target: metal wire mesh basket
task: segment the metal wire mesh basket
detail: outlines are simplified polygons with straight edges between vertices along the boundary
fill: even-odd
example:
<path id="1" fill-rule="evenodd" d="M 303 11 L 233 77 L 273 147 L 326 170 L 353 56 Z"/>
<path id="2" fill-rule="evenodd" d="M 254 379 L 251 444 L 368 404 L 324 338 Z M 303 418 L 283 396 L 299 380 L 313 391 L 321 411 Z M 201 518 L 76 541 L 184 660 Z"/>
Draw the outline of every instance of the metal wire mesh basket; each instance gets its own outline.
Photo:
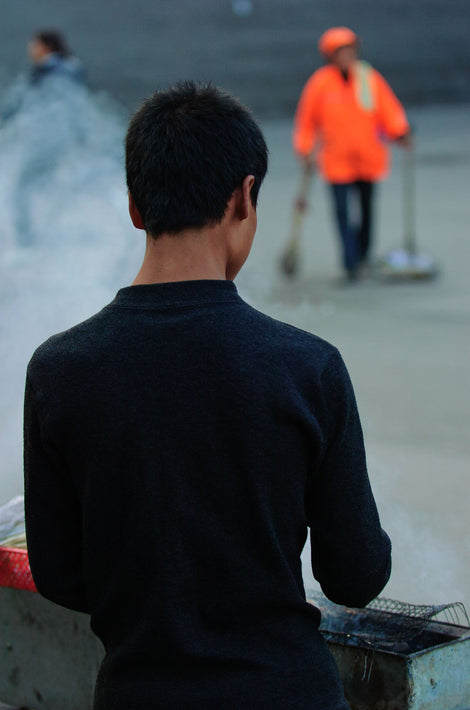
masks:
<path id="1" fill-rule="evenodd" d="M 466 626 L 470 628 L 470 620 L 466 609 L 463 603 L 459 602 L 431 605 L 420 605 L 403 602 L 386 598 L 378 597 L 367 606 L 367 609 L 378 611 L 383 614 L 394 615 L 398 616 L 402 619 L 406 619 L 408 623 L 405 635 L 413 634 L 417 634 L 423 631 L 431 620 L 436 621 L 442 621 L 446 623 L 461 626 Z"/>
<path id="2" fill-rule="evenodd" d="M 464 605 L 460 602 L 431 605 L 418 605 L 380 597 L 374 600 L 364 610 L 337 606 L 315 591 L 308 595 L 308 600 L 316 606 L 322 613 L 321 631 L 327 641 L 338 642 L 344 645 L 359 646 L 374 649 L 387 649 L 401 652 L 421 649 L 431 645 L 436 635 L 433 622 L 439 622 L 439 636 L 445 638 L 442 627 L 450 626 L 468 628 L 470 634 L 470 620 Z"/>

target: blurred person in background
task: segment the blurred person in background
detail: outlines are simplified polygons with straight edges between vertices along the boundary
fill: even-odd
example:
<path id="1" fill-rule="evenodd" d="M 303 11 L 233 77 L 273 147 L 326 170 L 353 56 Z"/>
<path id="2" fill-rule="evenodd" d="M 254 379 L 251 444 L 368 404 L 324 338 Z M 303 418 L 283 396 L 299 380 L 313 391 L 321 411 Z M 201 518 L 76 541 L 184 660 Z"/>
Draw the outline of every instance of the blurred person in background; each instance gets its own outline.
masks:
<path id="1" fill-rule="evenodd" d="M 32 68 L 30 74 L 30 82 L 35 85 L 43 78 L 52 73 L 58 73 L 80 83 L 84 83 L 85 79 L 85 72 L 82 64 L 76 57 L 72 55 L 67 45 L 65 38 L 61 32 L 54 30 L 42 30 L 36 32 L 32 37 L 28 45 L 28 54 L 32 63 Z"/>
<path id="2" fill-rule="evenodd" d="M 28 73 L 15 81 L 3 97 L 0 113 L 1 122 L 4 123 L 14 116 L 26 106 L 32 98 L 31 91 L 35 94 L 43 87 L 45 79 L 57 78 L 68 79 L 80 85 L 85 84 L 85 72 L 82 62 L 71 53 L 63 33 L 56 30 L 38 30 L 32 36 L 27 46 L 27 52 L 31 65 Z"/>
<path id="3" fill-rule="evenodd" d="M 3 98 L 0 113 L 1 124 L 0 147 L 0 191 L 3 199 L 9 202 L 9 207 L 2 211 L 4 225 L 3 232 L 9 235 L 7 241 L 21 250 L 39 245 L 40 222 L 47 202 L 45 195 L 55 173 L 64 165 L 67 154 L 76 145 L 85 145 L 90 128 L 84 104 L 86 100 L 85 73 L 82 62 L 71 54 L 63 34 L 56 30 L 39 30 L 33 34 L 28 44 L 27 50 L 31 65 L 29 71 L 15 80 Z M 2 180 L 7 180 L 7 184 L 2 186 Z"/>
<path id="4" fill-rule="evenodd" d="M 304 163 L 307 170 L 318 164 L 321 174 L 331 186 L 334 210 L 342 247 L 342 261 L 347 281 L 355 281 L 363 270 L 368 268 L 371 249 L 372 204 L 376 182 L 386 177 L 389 166 L 389 152 L 386 141 L 396 141 L 407 147 L 411 146 L 410 129 L 403 107 L 383 77 L 367 63 L 358 59 L 359 37 L 347 27 L 335 27 L 328 30 L 319 38 L 318 49 L 328 63 L 313 74 L 304 87 L 297 107 L 293 136 L 294 150 Z M 357 211 L 360 215 L 359 224 L 354 216 Z"/>

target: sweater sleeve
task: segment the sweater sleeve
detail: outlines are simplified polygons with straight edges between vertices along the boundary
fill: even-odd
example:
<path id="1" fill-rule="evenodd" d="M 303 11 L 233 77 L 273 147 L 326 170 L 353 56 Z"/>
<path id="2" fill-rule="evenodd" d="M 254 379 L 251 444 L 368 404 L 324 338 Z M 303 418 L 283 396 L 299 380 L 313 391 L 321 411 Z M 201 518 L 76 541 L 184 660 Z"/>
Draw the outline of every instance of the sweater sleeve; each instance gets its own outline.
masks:
<path id="1" fill-rule="evenodd" d="M 367 471 L 362 431 L 351 381 L 341 357 L 336 350 L 334 357 L 330 360 L 323 377 L 323 392 L 327 423 L 326 428 L 327 445 L 319 473 L 312 475 L 307 498 L 307 519 L 310 527 L 312 566 L 313 573 L 328 598 L 335 603 L 353 607 L 363 607 L 379 594 L 389 579 L 391 568 L 391 545 L 387 534 L 382 530 Z"/>
<path id="2" fill-rule="evenodd" d="M 44 423 L 38 413 L 33 386 L 27 376 L 24 409 L 24 464 L 25 486 L 25 519 L 29 560 L 33 578 L 39 593 L 48 599 L 65 607 L 88 613 L 88 606 L 83 578 L 83 564 L 81 518 L 78 496 L 61 457 L 53 447 L 45 431 Z"/>
<path id="3" fill-rule="evenodd" d="M 386 81 L 379 72 L 374 71 L 375 90 L 376 112 L 378 123 L 381 129 L 389 139 L 394 140 L 403 136 L 409 132 L 410 128 L 404 108 Z"/>

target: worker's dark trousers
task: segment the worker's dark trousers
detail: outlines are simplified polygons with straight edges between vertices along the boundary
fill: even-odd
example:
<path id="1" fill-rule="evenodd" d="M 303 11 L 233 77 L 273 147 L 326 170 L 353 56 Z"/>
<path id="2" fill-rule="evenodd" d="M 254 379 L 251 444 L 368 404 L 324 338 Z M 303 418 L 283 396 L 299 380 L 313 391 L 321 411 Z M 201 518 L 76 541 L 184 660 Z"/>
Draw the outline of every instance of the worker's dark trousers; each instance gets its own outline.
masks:
<path id="1" fill-rule="evenodd" d="M 371 243 L 372 201 L 374 189 L 374 183 L 367 181 L 357 181 L 350 183 L 331 183 L 335 215 L 342 243 L 343 259 L 343 265 L 346 271 L 352 276 L 356 275 L 358 266 L 362 263 L 367 262 Z"/>

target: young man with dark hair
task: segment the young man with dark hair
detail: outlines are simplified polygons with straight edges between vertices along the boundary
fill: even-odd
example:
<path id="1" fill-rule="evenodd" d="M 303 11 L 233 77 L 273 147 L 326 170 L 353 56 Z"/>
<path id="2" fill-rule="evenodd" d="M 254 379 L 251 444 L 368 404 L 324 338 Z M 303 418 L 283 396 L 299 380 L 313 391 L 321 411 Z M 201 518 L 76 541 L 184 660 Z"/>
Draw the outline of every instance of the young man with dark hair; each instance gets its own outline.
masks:
<path id="1" fill-rule="evenodd" d="M 107 650 L 96 684 L 95 709 L 260 710 L 346 710 L 336 666 L 319 631 L 320 612 L 305 600 L 300 557 L 310 527 L 313 571 L 327 596 L 337 603 L 362 607 L 381 591 L 390 574 L 390 542 L 381 527 L 368 479 L 360 424 L 350 379 L 337 349 L 319 338 L 256 312 L 239 297 L 233 280 L 249 254 L 256 227 L 256 198 L 266 170 L 267 151 L 263 136 L 249 112 L 230 96 L 212 87 L 186 83 L 151 97 L 130 123 L 126 144 L 130 213 L 135 226 L 147 231 L 146 257 L 132 286 L 120 290 L 114 300 L 93 318 L 48 340 L 35 353 L 28 367 L 25 404 L 25 478 L 27 534 L 31 567 L 39 592 L 53 601 L 91 614 L 91 625 Z"/>

